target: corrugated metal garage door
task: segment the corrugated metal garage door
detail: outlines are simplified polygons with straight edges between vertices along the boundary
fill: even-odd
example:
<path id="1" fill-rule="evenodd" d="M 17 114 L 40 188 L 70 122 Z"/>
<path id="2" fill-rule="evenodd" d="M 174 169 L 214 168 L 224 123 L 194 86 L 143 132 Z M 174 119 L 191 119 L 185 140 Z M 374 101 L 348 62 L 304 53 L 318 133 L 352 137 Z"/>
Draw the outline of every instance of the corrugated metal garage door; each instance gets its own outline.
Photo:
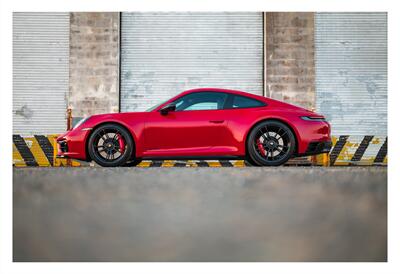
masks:
<path id="1" fill-rule="evenodd" d="M 69 13 L 24 13 L 13 13 L 13 133 L 25 135 L 59 133 L 66 130 L 66 98 L 68 90 L 69 66 Z"/>
<path id="2" fill-rule="evenodd" d="M 122 13 L 121 31 L 121 111 L 133 111 L 144 110 L 159 102 L 190 88 L 205 87 L 221 87 L 237 89 L 261 95 L 263 88 L 263 22 L 262 13 L 191 13 Z"/>
<path id="3" fill-rule="evenodd" d="M 387 135 L 387 13 L 317 13 L 315 19 L 316 77 L 317 110 L 327 116 L 332 125 L 334 135 Z"/>

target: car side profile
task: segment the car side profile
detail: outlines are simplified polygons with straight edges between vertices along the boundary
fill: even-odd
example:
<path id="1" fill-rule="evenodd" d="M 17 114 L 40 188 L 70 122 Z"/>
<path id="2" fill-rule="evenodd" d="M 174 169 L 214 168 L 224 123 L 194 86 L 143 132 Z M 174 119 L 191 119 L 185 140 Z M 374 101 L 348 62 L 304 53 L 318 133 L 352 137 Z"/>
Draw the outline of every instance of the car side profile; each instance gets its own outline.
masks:
<path id="1" fill-rule="evenodd" d="M 255 166 L 277 166 L 286 163 L 290 158 L 329 152 L 331 147 L 330 126 L 323 116 L 303 108 L 268 98 L 234 90 L 210 88 L 201 88 L 186 91 L 146 111 L 140 112 L 116 113 L 93 115 L 82 120 L 71 130 L 58 137 L 58 157 L 70 158 L 88 161 L 94 160 L 98 164 L 105 167 L 126 166 L 133 166 L 145 159 L 244 159 Z"/>

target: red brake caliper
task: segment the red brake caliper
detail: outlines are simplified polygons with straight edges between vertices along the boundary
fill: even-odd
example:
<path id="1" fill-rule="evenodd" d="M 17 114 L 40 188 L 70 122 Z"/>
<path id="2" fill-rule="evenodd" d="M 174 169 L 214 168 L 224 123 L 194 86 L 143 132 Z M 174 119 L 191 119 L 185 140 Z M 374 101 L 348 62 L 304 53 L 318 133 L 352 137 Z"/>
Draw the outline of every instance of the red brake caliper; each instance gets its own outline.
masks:
<path id="1" fill-rule="evenodd" d="M 265 152 L 266 152 L 264 148 L 262 143 L 261 143 L 259 139 L 257 139 L 257 144 L 258 148 L 262 154 L 264 156 L 265 156 Z"/>
<path id="2" fill-rule="evenodd" d="M 123 154 L 125 149 L 125 142 L 121 135 L 120 134 L 116 135 L 118 136 L 118 139 L 119 145 L 121 149 L 121 154 Z"/>

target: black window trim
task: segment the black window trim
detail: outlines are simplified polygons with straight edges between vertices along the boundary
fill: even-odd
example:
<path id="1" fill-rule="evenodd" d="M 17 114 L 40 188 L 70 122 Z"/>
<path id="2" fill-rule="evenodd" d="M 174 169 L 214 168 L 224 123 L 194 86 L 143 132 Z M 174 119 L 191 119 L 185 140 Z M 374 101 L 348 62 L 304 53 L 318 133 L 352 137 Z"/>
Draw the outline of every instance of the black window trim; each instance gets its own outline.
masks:
<path id="1" fill-rule="evenodd" d="M 226 93 L 228 94 L 228 98 L 227 98 L 223 109 L 244 109 L 255 108 L 259 108 L 268 106 L 268 104 L 264 102 L 254 98 L 243 95 L 236 94 L 230 93 Z M 258 102 L 262 105 L 259 106 L 245 107 L 233 107 L 233 100 L 234 96 L 242 97 L 250 99 Z"/>
<path id="2" fill-rule="evenodd" d="M 212 109 L 192 110 L 186 110 L 178 111 L 176 112 L 191 111 L 217 111 L 226 110 L 245 109 L 256 108 L 260 108 L 268 106 L 268 104 L 267 103 L 251 97 L 239 94 L 232 93 L 226 92 L 216 92 L 212 90 L 201 90 L 203 91 L 198 91 L 192 92 L 188 94 L 183 95 L 175 99 L 175 100 L 169 103 L 174 103 L 182 98 L 191 94 L 198 93 L 204 93 L 208 92 L 221 93 L 227 95 L 223 107 L 220 109 Z M 233 100 L 234 96 L 237 96 L 252 99 L 262 104 L 260 106 L 246 107 L 238 107 L 234 108 L 233 105 Z"/>
<path id="3" fill-rule="evenodd" d="M 203 91 L 198 91 L 192 92 L 188 94 L 183 95 L 177 98 L 173 101 L 170 103 L 174 103 L 184 97 L 188 96 L 192 94 L 199 93 L 220 93 L 226 95 L 226 97 L 223 105 L 221 109 L 209 109 L 191 110 L 180 110 L 175 112 L 180 112 L 197 111 L 220 111 L 225 109 L 226 103 L 227 102 L 229 97 L 232 94 L 225 92 L 216 92 L 212 90 L 205 90 Z"/>

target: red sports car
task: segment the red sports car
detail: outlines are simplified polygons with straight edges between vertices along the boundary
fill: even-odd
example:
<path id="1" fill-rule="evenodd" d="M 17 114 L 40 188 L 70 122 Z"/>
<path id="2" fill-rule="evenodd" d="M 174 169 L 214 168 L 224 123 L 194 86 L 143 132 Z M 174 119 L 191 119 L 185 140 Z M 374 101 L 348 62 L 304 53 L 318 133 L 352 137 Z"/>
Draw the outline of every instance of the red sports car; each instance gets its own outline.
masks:
<path id="1" fill-rule="evenodd" d="M 101 166 L 111 167 L 127 165 L 135 166 L 144 159 L 244 159 L 254 165 L 263 166 L 275 166 L 283 164 L 292 157 L 317 154 L 329 151 L 331 147 L 330 126 L 323 116 L 302 108 L 275 100 L 239 91 L 210 88 L 204 88 L 186 91 L 170 99 L 143 112 L 118 113 L 94 115 L 80 121 L 73 129 L 58 137 L 59 152 L 58 156 L 88 161 L 93 160 Z"/>

